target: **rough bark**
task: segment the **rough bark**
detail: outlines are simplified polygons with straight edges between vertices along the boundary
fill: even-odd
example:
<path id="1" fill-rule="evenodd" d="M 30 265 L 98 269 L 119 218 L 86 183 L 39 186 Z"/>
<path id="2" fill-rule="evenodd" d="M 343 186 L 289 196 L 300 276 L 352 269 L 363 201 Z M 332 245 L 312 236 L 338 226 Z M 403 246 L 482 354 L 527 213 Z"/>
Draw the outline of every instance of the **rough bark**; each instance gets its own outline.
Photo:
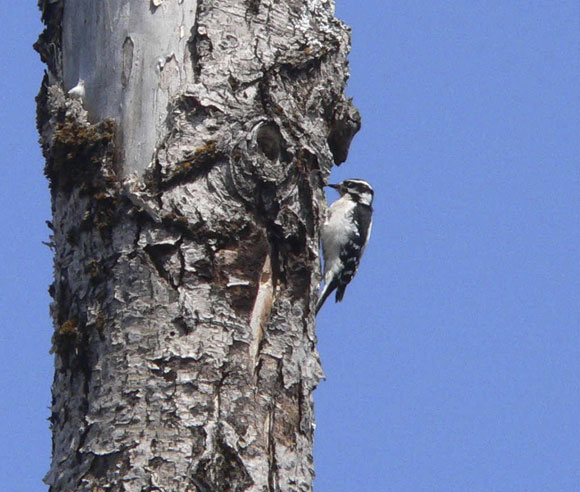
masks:
<path id="1" fill-rule="evenodd" d="M 41 0 L 45 29 L 36 46 L 48 68 L 38 99 L 38 123 L 52 195 L 55 280 L 51 287 L 55 364 L 51 418 L 53 437 L 53 464 L 45 480 L 53 491 L 308 491 L 312 489 L 313 391 L 323 374 L 317 352 L 313 308 L 319 280 L 318 229 L 326 206 L 322 190 L 333 164 L 345 161 L 351 139 L 361 125 L 357 110 L 343 96 L 348 73 L 349 30 L 333 17 L 333 2 L 321 0 L 151 0 Z"/>

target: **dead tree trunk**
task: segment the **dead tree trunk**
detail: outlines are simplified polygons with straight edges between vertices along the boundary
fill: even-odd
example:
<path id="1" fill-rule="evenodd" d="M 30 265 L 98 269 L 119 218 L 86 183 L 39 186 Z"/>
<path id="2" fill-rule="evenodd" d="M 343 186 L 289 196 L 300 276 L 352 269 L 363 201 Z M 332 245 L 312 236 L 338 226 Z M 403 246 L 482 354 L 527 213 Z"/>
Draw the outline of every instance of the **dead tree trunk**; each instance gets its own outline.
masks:
<path id="1" fill-rule="evenodd" d="M 312 487 L 313 391 L 322 375 L 316 344 L 313 306 L 319 280 L 318 228 L 326 206 L 322 190 L 333 164 L 343 162 L 360 123 L 357 111 L 343 96 L 347 75 L 348 29 L 333 17 L 333 2 L 326 0 L 40 0 L 46 28 L 35 46 L 48 68 L 38 98 L 38 124 L 52 196 L 55 283 L 50 288 L 53 299 L 55 370 L 51 419 L 53 436 L 52 466 L 45 480 L 53 491 L 310 491 Z"/>

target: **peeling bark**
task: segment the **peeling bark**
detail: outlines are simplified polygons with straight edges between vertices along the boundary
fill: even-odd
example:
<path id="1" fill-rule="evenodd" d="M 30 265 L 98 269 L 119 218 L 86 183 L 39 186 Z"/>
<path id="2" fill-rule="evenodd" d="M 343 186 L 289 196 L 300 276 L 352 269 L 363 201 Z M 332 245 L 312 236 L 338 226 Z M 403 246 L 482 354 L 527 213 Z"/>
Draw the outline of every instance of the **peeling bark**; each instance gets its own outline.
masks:
<path id="1" fill-rule="evenodd" d="M 349 30 L 333 17 L 333 2 L 321 0 L 138 1 L 40 0 L 46 28 L 35 45 L 48 69 L 39 94 L 37 119 L 52 197 L 55 280 L 51 287 L 55 364 L 51 418 L 53 437 L 52 467 L 45 479 L 52 491 L 312 491 L 313 391 L 323 374 L 317 352 L 313 308 L 319 281 L 318 229 L 326 206 L 322 189 L 333 165 L 345 161 L 351 139 L 360 127 L 359 113 L 343 95 L 348 73 Z M 81 80 L 85 88 L 67 94 Z"/>

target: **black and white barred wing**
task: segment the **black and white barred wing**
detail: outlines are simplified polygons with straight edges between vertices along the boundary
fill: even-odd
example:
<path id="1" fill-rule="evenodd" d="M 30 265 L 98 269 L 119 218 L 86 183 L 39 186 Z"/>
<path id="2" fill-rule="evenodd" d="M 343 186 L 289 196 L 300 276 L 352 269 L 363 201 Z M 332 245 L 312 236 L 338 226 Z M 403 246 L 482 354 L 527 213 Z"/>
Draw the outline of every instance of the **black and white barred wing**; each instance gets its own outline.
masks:
<path id="1" fill-rule="evenodd" d="M 337 284 L 336 297 L 337 302 L 343 301 L 342 300 L 346 286 L 351 282 L 357 271 L 372 229 L 372 207 L 358 206 L 353 209 L 353 221 L 355 224 L 358 232 L 345 244 L 340 253 L 340 257 L 343 264 L 344 268 L 340 273 Z"/>

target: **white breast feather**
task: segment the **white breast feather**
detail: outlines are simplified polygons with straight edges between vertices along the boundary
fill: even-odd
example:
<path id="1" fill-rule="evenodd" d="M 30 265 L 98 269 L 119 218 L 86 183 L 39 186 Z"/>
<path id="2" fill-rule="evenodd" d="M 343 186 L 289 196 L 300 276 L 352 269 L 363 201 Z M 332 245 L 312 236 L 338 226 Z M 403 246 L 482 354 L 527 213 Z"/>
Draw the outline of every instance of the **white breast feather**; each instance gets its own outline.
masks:
<path id="1" fill-rule="evenodd" d="M 332 267 L 339 268 L 339 262 L 335 260 L 339 255 L 342 248 L 347 242 L 350 237 L 357 233 L 356 227 L 351 218 L 353 210 L 356 205 L 353 201 L 345 198 L 341 198 L 333 203 L 329 208 L 327 218 L 321 230 L 321 234 L 325 264 L 325 281 L 329 280 L 333 276 L 329 274 Z"/>

